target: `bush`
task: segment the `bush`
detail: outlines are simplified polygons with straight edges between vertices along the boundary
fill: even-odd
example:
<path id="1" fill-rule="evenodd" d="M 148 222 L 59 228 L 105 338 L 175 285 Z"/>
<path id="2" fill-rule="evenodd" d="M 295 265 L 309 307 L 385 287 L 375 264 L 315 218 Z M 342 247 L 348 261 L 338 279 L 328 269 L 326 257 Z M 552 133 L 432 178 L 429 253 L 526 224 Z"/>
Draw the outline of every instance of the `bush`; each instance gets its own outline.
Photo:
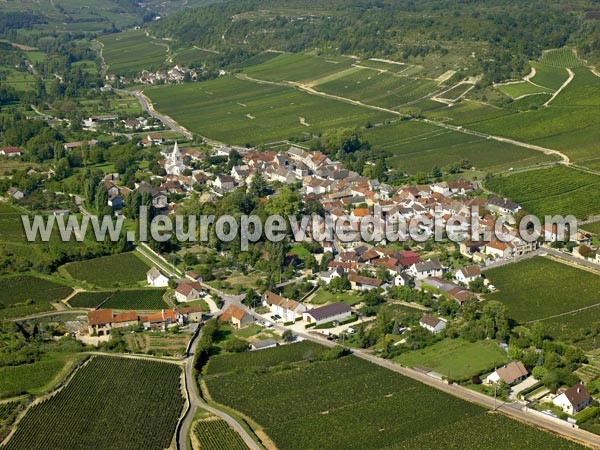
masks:
<path id="1" fill-rule="evenodd" d="M 314 323 L 309 323 L 311 324 L 306 324 L 305 327 L 305 329 L 307 329 L 315 327 L 317 325 Z"/>

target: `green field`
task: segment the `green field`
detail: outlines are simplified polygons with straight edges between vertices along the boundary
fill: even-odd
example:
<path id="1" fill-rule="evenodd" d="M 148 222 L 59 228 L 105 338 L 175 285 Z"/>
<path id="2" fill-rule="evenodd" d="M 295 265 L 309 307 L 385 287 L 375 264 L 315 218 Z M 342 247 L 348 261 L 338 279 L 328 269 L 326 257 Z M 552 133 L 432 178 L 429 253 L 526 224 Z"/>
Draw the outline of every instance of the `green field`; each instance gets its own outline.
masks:
<path id="1" fill-rule="evenodd" d="M 146 273 L 149 268 L 145 263 L 132 252 L 69 263 L 60 268 L 74 279 L 79 281 L 83 281 L 91 285 L 107 288 L 121 286 L 136 285 L 146 280 Z"/>
<path id="2" fill-rule="evenodd" d="M 537 151 L 446 129 L 425 123 L 413 121 L 404 121 L 395 124 L 372 128 L 365 131 L 365 137 L 373 147 L 390 151 L 394 156 L 387 161 L 390 166 L 412 173 L 420 171 L 429 172 L 433 166 L 443 167 L 445 165 L 459 163 L 465 159 L 476 168 L 493 171 L 506 170 L 511 167 L 522 167 L 550 161 L 554 158 Z"/>
<path id="3" fill-rule="evenodd" d="M 310 299 L 311 304 L 319 305 L 327 303 L 336 302 L 343 302 L 351 306 L 359 303 L 362 301 L 362 297 L 355 291 L 350 291 L 334 293 L 330 292 L 323 288 L 320 288 Z"/>
<path id="4" fill-rule="evenodd" d="M 450 100 L 456 100 L 463 95 L 473 87 L 473 85 L 469 83 L 462 83 L 455 86 L 439 95 L 442 98 Z"/>
<path id="5" fill-rule="evenodd" d="M 362 66 L 367 67 L 383 70 L 394 73 L 399 73 L 407 71 L 411 66 L 405 63 L 393 63 L 368 59 L 359 61 L 358 65 Z"/>
<path id="6" fill-rule="evenodd" d="M 73 291 L 70 287 L 39 277 L 28 275 L 19 275 L 0 278 L 0 303 L 2 306 L 0 309 L 0 317 L 18 317 L 41 312 L 48 311 L 53 309 L 51 303 L 60 301 L 69 295 Z"/>
<path id="7" fill-rule="evenodd" d="M 535 84 L 554 90 L 558 89 L 568 78 L 568 72 L 563 68 L 559 68 L 536 62 L 530 62 L 531 66 L 536 69 L 536 75 L 530 80 Z"/>
<path id="8" fill-rule="evenodd" d="M 353 71 L 344 76 L 338 77 L 334 80 L 316 84 L 315 89 L 319 91 L 338 96 L 360 101 L 367 104 L 393 109 L 397 109 L 407 103 L 420 98 L 436 91 L 440 88 L 437 83 L 427 79 L 411 78 L 403 76 L 397 76 L 384 72 L 368 69 L 364 69 L 357 71 Z"/>
<path id="9" fill-rule="evenodd" d="M 269 81 L 290 81 L 294 82 L 305 83 L 319 79 L 350 68 L 355 61 L 353 59 L 339 56 L 326 57 L 322 57 L 301 53 L 289 54 L 285 53 L 277 56 L 263 63 L 246 68 L 244 72 L 252 78 Z"/>
<path id="10" fill-rule="evenodd" d="M 496 341 L 478 341 L 473 343 L 458 339 L 446 339 L 431 346 L 405 353 L 393 359 L 401 364 L 410 367 L 423 366 L 455 380 L 465 380 L 471 377 L 493 369 L 504 364 L 508 361 L 507 355 L 498 345 Z"/>
<path id="11" fill-rule="evenodd" d="M 101 305 L 102 309 L 127 309 L 158 310 L 169 306 L 163 301 L 164 289 L 128 289 L 130 290 L 91 292 L 81 292 L 77 294 L 69 300 L 69 305 L 74 308 L 96 308 Z"/>
<path id="12" fill-rule="evenodd" d="M 18 425 L 17 430 L 4 449 L 71 449 L 96 448 L 121 450 L 126 449 L 164 449 L 171 445 L 176 425 L 184 403 L 180 386 L 181 369 L 177 365 L 159 362 L 106 357 L 94 357 L 89 363 L 79 370 L 67 386 L 56 395 L 32 408 Z"/>
<path id="13" fill-rule="evenodd" d="M 282 140 L 294 136 L 312 134 L 331 128 L 350 126 L 363 126 L 369 122 L 376 123 L 391 119 L 392 115 L 305 93 L 289 87 L 260 84 L 230 76 L 205 82 L 153 88 L 144 91 L 154 103 L 157 110 L 170 116 L 189 130 L 210 138 L 233 144 L 243 145 L 247 143 L 254 144 Z M 300 122 L 304 118 L 304 125 Z"/>
<path id="14" fill-rule="evenodd" d="M 578 445 L 497 414 L 488 414 L 486 409 L 459 399 L 386 369 L 352 356 L 333 359 L 321 358 L 311 359 L 306 353 L 306 345 L 299 351 L 293 348 L 301 344 L 292 344 L 287 346 L 242 354 L 219 355 L 211 358 L 208 365 L 209 375 L 204 378 L 212 399 L 243 413 L 257 423 L 274 442 L 277 447 L 291 450 L 312 448 L 375 449 L 461 449 L 465 450 L 550 448 L 554 450 L 582 448 Z M 214 361 L 226 360 L 219 365 L 221 370 L 210 370 Z"/>
<path id="15" fill-rule="evenodd" d="M 488 189 L 517 202 L 527 211 L 538 216 L 559 214 L 564 216 L 571 214 L 579 218 L 583 218 L 600 213 L 600 176 L 562 166 L 552 168 L 528 171 L 506 176 L 501 176 L 490 180 L 485 184 Z"/>
<path id="16" fill-rule="evenodd" d="M 585 62 L 579 59 L 573 50 L 569 48 L 562 48 L 558 49 L 549 50 L 544 52 L 542 57 L 541 62 L 550 66 L 559 67 L 565 68 L 566 67 L 572 68 L 581 66 L 585 64 Z"/>
<path id="17" fill-rule="evenodd" d="M 98 40 L 103 44 L 102 51 L 102 55 L 107 65 L 109 66 L 108 71 L 118 75 L 127 75 L 136 74 L 144 70 L 156 70 L 166 63 L 168 45 L 164 42 L 151 38 L 146 35 L 144 30 L 131 30 L 124 32 L 104 36 Z"/>
<path id="18" fill-rule="evenodd" d="M 526 95 L 538 94 L 543 93 L 552 93 L 552 90 L 535 85 L 527 81 L 523 81 L 515 83 L 505 84 L 497 86 L 503 93 L 513 98 L 517 98 Z"/>
<path id="19" fill-rule="evenodd" d="M 107 309 L 130 309 L 153 310 L 159 310 L 168 307 L 163 298 L 165 291 L 164 289 L 138 289 L 136 290 L 122 290 L 117 292 L 109 298 L 107 302 L 102 305 L 102 308 Z"/>
<path id="20" fill-rule="evenodd" d="M 248 448 L 238 433 L 231 428 L 225 420 L 213 416 L 209 418 L 197 421 L 193 427 L 193 431 L 195 438 L 199 444 L 199 450 L 247 450 Z"/>
<path id="21" fill-rule="evenodd" d="M 507 306 L 509 317 L 520 323 L 539 320 L 598 304 L 600 301 L 597 294 L 600 287 L 600 276 L 595 274 L 542 257 L 538 257 L 528 260 L 485 271 L 486 276 L 499 291 L 489 294 L 490 299 L 499 300 Z M 600 320 L 600 308 L 593 308 L 586 311 L 591 320 Z M 564 316 L 559 320 L 565 320 Z"/>
<path id="22" fill-rule="evenodd" d="M 52 388 L 52 383 L 67 363 L 67 357 L 62 354 L 57 356 L 51 356 L 30 364 L 25 364 L 14 366 L 8 366 L 0 367 L 0 398 L 8 398 L 27 393 L 32 394 L 41 394 L 43 390 Z"/>

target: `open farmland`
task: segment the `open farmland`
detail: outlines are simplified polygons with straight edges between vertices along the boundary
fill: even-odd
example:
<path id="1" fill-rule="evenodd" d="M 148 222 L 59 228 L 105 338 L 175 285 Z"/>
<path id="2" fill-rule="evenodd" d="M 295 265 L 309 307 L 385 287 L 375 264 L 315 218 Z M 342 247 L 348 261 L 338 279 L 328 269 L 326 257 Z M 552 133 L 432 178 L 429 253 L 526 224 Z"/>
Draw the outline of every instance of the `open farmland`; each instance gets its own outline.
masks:
<path id="1" fill-rule="evenodd" d="M 86 291 L 82 292 L 79 292 L 69 299 L 68 304 L 73 308 L 90 308 L 95 309 L 97 307 L 111 296 L 114 295 L 114 291 L 91 292 Z"/>
<path id="2" fill-rule="evenodd" d="M 18 425 L 15 433 L 4 448 L 9 449 L 64 449 L 101 448 L 105 450 L 142 449 L 164 449 L 171 445 L 177 421 L 184 403 L 180 385 L 181 369 L 176 365 L 167 363 L 111 357 L 95 357 L 79 370 L 65 388 L 57 394 L 32 408 Z"/>
<path id="3" fill-rule="evenodd" d="M 125 32 L 108 35 L 99 39 L 103 45 L 102 50 L 102 55 L 108 67 L 108 72 L 120 75 L 128 75 L 137 73 L 146 70 L 156 69 L 165 64 L 168 48 L 167 44 L 147 36 L 144 30 L 130 30 Z"/>
<path id="4" fill-rule="evenodd" d="M 41 312 L 48 311 L 53 309 L 51 303 L 59 301 L 68 296 L 72 291 L 70 287 L 46 279 L 28 275 L 20 275 L 0 278 L 0 303 L 2 307 L 0 310 L 0 317 L 18 317 Z"/>
<path id="5" fill-rule="evenodd" d="M 438 96 L 442 98 L 453 101 L 457 100 L 467 92 L 472 89 L 473 85 L 469 83 L 460 83 L 445 91 Z"/>
<path id="6" fill-rule="evenodd" d="M 486 341 L 468 342 L 461 339 L 446 339 L 431 346 L 402 354 L 393 359 L 403 365 L 412 367 L 417 366 L 423 366 L 442 374 L 453 380 L 464 380 L 503 365 L 508 361 L 507 355 L 498 345 L 495 341 Z"/>
<path id="7" fill-rule="evenodd" d="M 67 374 L 62 372 L 67 364 L 70 362 L 69 355 L 53 355 L 32 363 L 13 366 L 8 366 L 0 367 L 0 398 L 9 398 L 27 393 L 32 394 L 40 394 L 44 391 L 53 388 L 55 383 L 60 382 L 56 378 L 60 373 Z"/>
<path id="8" fill-rule="evenodd" d="M 132 252 L 69 263 L 61 267 L 68 275 L 77 280 L 101 287 L 106 287 L 135 285 L 139 284 L 146 279 L 146 273 L 149 268 L 145 263 Z"/>
<path id="9" fill-rule="evenodd" d="M 443 393 L 411 379 L 352 356 L 333 359 L 307 359 L 293 348 L 300 344 L 292 344 L 284 347 L 245 354 L 233 354 L 213 357 L 209 362 L 209 376 L 204 377 L 212 399 L 240 411 L 257 423 L 279 448 L 292 449 L 320 448 L 369 449 L 476 449 L 480 450 L 501 448 L 505 450 L 529 448 L 576 449 L 580 446 L 543 431 L 538 430 L 498 414 L 490 414 L 483 408 Z M 289 358 L 285 364 L 267 365 L 270 353 L 277 355 L 276 362 L 287 351 L 297 354 L 295 361 Z M 227 360 L 227 364 L 220 364 L 221 368 L 232 367 L 230 372 L 210 370 L 214 360 Z"/>
<path id="10" fill-rule="evenodd" d="M 102 306 L 102 308 L 109 309 L 130 309 L 153 310 L 159 310 L 168 307 L 163 298 L 165 291 L 164 289 L 138 289 L 134 290 L 122 290 L 117 292 L 108 299 Z"/>
<path id="11" fill-rule="evenodd" d="M 358 71 L 354 71 L 345 75 L 315 86 L 315 90 L 342 97 L 360 101 L 367 104 L 393 109 L 432 93 L 440 88 L 436 82 L 426 79 L 413 78 L 392 75 L 386 72 L 381 72 L 374 69 L 363 69 Z"/>
<path id="12" fill-rule="evenodd" d="M 559 68 L 536 62 L 530 62 L 531 66 L 536 69 L 536 75 L 530 80 L 535 84 L 554 90 L 558 89 L 568 78 L 568 72 L 563 68 Z"/>
<path id="13" fill-rule="evenodd" d="M 517 202 L 527 211 L 539 216 L 559 214 L 565 216 L 571 213 L 578 218 L 583 218 L 600 213 L 600 176 L 562 166 L 552 168 L 529 171 L 494 178 L 485 183 L 488 189 Z"/>
<path id="14" fill-rule="evenodd" d="M 478 169 L 499 170 L 505 170 L 511 167 L 520 167 L 534 165 L 538 163 L 552 161 L 554 157 L 546 155 L 541 152 L 446 129 L 425 123 L 413 121 L 403 121 L 395 124 L 372 128 L 365 131 L 365 137 L 373 147 L 390 151 L 394 155 L 387 161 L 390 166 L 412 173 L 420 171 L 430 171 L 433 166 L 443 167 L 445 165 L 459 163 L 465 159 Z"/>
<path id="15" fill-rule="evenodd" d="M 345 70 L 351 67 L 355 61 L 350 58 L 340 56 L 322 57 L 302 53 L 290 54 L 281 54 L 263 63 L 246 68 L 244 71 L 247 75 L 253 78 L 269 81 L 290 81 L 294 82 L 305 83 L 319 79 Z"/>
<path id="16" fill-rule="evenodd" d="M 550 66 L 561 67 L 565 68 L 567 67 L 571 68 L 580 66 L 584 65 L 585 62 L 579 59 L 573 50 L 565 47 L 565 48 L 556 49 L 550 50 L 545 51 L 542 56 L 541 62 Z"/>
<path id="17" fill-rule="evenodd" d="M 499 291 L 489 294 L 490 299 L 499 300 L 508 307 L 508 316 L 519 323 L 535 321 L 581 309 L 600 303 L 598 292 L 600 288 L 600 276 L 553 260 L 541 257 L 531 259 L 485 271 L 486 276 Z M 600 320 L 600 308 L 592 308 L 586 311 L 591 319 Z"/>
<path id="18" fill-rule="evenodd" d="M 193 436 L 192 440 L 197 442 L 197 446 L 198 450 L 247 450 L 248 448 L 239 434 L 230 427 L 226 421 L 215 416 L 212 416 L 195 422 L 193 429 Z"/>
<path id="19" fill-rule="evenodd" d="M 518 98 L 527 95 L 537 94 L 544 93 L 550 93 L 554 92 L 550 89 L 538 86 L 530 82 L 526 81 L 520 82 L 503 84 L 497 86 L 503 93 L 513 98 Z"/>
<path id="20" fill-rule="evenodd" d="M 350 126 L 363 126 L 369 122 L 376 123 L 391 119 L 392 115 L 301 92 L 293 88 L 261 84 L 229 76 L 205 82 L 154 88 L 145 91 L 160 112 L 167 114 L 189 130 L 207 137 L 238 145 L 262 143 L 287 139 L 291 136 L 316 133 L 331 128 Z"/>

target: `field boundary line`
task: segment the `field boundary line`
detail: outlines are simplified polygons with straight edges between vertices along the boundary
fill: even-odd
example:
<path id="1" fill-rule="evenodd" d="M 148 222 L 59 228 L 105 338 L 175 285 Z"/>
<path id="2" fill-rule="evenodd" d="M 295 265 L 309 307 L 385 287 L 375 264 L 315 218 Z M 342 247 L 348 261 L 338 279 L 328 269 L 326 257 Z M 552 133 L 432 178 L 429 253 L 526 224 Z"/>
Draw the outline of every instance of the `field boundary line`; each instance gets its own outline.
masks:
<path id="1" fill-rule="evenodd" d="M 556 90 L 552 96 L 548 101 L 543 104 L 544 107 L 546 107 L 559 95 L 562 90 L 568 86 L 573 79 L 575 75 L 575 73 L 569 68 L 565 68 L 569 74 L 569 76 L 567 80 Z"/>
<path id="2" fill-rule="evenodd" d="M 563 313 L 558 314 L 530 321 L 524 322 L 522 323 L 527 324 L 534 323 L 543 321 L 568 315 L 584 311 L 590 309 L 600 307 L 600 303 L 596 303 L 596 304 L 591 305 L 570 311 Z"/>

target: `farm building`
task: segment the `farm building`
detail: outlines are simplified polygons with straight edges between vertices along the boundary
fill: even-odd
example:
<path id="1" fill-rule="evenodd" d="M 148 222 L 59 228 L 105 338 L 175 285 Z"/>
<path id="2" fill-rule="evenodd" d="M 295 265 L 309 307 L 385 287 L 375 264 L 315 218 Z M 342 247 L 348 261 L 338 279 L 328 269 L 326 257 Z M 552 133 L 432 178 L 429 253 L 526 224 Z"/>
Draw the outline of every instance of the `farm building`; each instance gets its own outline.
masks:
<path id="1" fill-rule="evenodd" d="M 447 321 L 445 319 L 441 318 L 431 315 L 427 314 L 422 317 L 419 322 L 420 326 L 426 329 L 432 333 L 437 334 L 441 332 L 447 325 Z"/>
<path id="2" fill-rule="evenodd" d="M 307 307 L 303 304 L 295 301 L 287 299 L 270 291 L 265 291 L 262 297 L 262 305 L 269 307 L 272 313 L 281 316 L 285 322 L 291 322 L 302 318 L 302 313 L 307 311 Z"/>
<path id="3" fill-rule="evenodd" d="M 147 282 L 149 286 L 156 287 L 164 287 L 168 286 L 169 279 L 159 271 L 156 267 L 152 267 L 147 273 Z"/>
<path id="4" fill-rule="evenodd" d="M 201 295 L 202 289 L 199 282 L 195 282 L 181 281 L 175 291 L 175 296 L 178 302 L 187 302 L 199 299 Z"/>
<path id="5" fill-rule="evenodd" d="M 512 385 L 521 381 L 527 378 L 528 372 L 524 365 L 519 361 L 514 361 L 498 369 L 491 374 L 486 378 L 486 384 L 493 384 L 498 383 L 501 379 L 509 385 Z"/>
<path id="6" fill-rule="evenodd" d="M 378 279 L 353 274 L 349 274 L 348 278 L 351 284 L 352 289 L 357 290 L 368 290 L 380 288 L 384 288 L 389 285 Z"/>
<path id="7" fill-rule="evenodd" d="M 223 313 L 219 318 L 220 320 L 228 322 L 237 329 L 242 328 L 247 326 L 253 323 L 254 319 L 252 316 L 241 309 L 231 304 Z"/>
<path id="8" fill-rule="evenodd" d="M 124 328 L 138 325 L 138 314 L 134 311 L 117 314 L 115 315 L 111 309 L 104 310 L 88 311 L 88 330 L 90 335 L 105 336 L 109 335 L 112 329 Z"/>
<path id="9" fill-rule="evenodd" d="M 579 383 L 565 390 L 559 392 L 557 396 L 552 400 L 553 404 L 561 408 L 565 412 L 572 415 L 582 410 L 592 402 L 592 398 L 588 390 L 580 383 Z"/>
<path id="10" fill-rule="evenodd" d="M 0 156 L 11 157 L 16 157 L 21 156 L 21 151 L 19 148 L 15 147 L 2 147 L 4 148 L 0 148 Z"/>
<path id="11" fill-rule="evenodd" d="M 343 321 L 351 317 L 351 309 L 346 303 L 338 302 L 310 310 L 303 313 L 302 316 L 305 321 L 311 324 L 313 323 L 317 325 L 324 323 L 335 321 Z"/>
<path id="12" fill-rule="evenodd" d="M 275 347 L 279 345 L 275 340 L 271 339 L 266 339 L 259 341 L 250 343 L 249 345 L 251 350 L 260 350 Z"/>

